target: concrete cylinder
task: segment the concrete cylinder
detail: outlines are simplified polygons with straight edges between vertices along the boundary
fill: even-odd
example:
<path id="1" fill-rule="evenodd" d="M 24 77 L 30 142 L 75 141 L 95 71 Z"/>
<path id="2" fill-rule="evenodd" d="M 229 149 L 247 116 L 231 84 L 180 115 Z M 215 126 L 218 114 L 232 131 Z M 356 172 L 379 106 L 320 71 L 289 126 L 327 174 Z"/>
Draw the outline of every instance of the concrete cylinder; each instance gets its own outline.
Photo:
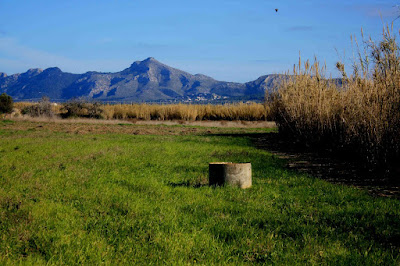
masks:
<path id="1" fill-rule="evenodd" d="M 252 186 L 252 174 L 251 163 L 242 163 L 220 162 L 213 162 L 209 164 L 209 185 L 214 186 L 219 186 L 227 184 L 230 185 L 237 186 L 243 189 L 248 188 Z"/>

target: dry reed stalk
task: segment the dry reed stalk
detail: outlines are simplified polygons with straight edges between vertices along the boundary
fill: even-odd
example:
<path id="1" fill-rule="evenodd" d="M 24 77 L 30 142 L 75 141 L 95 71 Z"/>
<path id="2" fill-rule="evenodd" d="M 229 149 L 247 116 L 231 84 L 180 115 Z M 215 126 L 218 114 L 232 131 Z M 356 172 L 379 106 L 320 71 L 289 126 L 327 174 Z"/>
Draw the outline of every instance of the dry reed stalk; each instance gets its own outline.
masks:
<path id="1" fill-rule="evenodd" d="M 342 74 L 342 86 L 325 77 L 325 66 L 321 67 L 317 60 L 312 66 L 307 60 L 302 67 L 300 58 L 298 67 L 294 68 L 293 73 L 288 79 L 283 81 L 281 86 L 275 94 L 268 95 L 271 113 L 279 128 L 280 132 L 292 137 L 309 145 L 320 146 L 328 146 L 339 150 L 344 149 L 353 151 L 374 167 L 391 168 L 398 164 L 400 157 L 400 57 L 399 48 L 391 29 L 388 27 L 383 30 L 383 40 L 376 44 L 373 40 L 363 41 L 363 54 L 356 40 L 358 58 L 353 62 L 353 74 L 348 76 L 342 63 L 337 63 L 337 68 Z"/>
<path id="2" fill-rule="evenodd" d="M 253 121 L 266 120 L 269 115 L 269 108 L 261 104 L 253 103 L 248 104 L 242 103 L 237 104 L 215 105 L 210 104 L 206 105 L 176 104 L 166 105 L 144 104 L 129 104 L 105 105 L 102 107 L 104 111 L 103 115 L 107 119 L 127 119 L 150 120 L 178 120 L 191 121 L 214 120 L 240 120 Z"/>

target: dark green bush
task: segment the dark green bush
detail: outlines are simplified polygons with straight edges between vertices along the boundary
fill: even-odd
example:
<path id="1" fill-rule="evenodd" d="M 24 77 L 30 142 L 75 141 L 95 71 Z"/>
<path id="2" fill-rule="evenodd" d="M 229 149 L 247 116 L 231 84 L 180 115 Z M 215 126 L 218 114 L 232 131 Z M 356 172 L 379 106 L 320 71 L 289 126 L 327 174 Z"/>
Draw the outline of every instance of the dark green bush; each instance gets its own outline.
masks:
<path id="1" fill-rule="evenodd" d="M 6 94 L 7 93 L 2 93 L 0 96 L 0 114 L 5 113 L 11 113 L 13 108 L 13 101 L 12 97 Z"/>
<path id="2" fill-rule="evenodd" d="M 101 108 L 101 104 L 97 102 L 90 103 L 79 100 L 73 99 L 63 104 L 62 110 L 63 112 L 62 117 L 65 118 L 75 117 L 94 118 L 99 119 L 103 118 L 102 113 L 103 113 L 103 109 Z"/>

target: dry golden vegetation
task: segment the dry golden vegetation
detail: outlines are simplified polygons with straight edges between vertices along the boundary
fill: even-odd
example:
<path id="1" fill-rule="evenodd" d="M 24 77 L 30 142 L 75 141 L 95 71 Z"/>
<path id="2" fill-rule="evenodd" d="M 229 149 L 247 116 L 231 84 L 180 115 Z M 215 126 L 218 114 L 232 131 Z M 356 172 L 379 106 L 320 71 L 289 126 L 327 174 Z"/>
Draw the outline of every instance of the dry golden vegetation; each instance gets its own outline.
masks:
<path id="1" fill-rule="evenodd" d="M 22 114 L 25 111 L 23 110 L 28 110 L 33 106 L 38 105 L 38 103 L 28 102 L 15 102 L 14 105 L 14 115 L 18 116 Z M 61 114 L 62 112 L 62 105 L 60 104 L 52 103 L 54 104 L 50 104 L 50 108 L 53 114 Z"/>
<path id="2" fill-rule="evenodd" d="M 350 76 L 346 73 L 344 64 L 340 62 L 336 66 L 343 76 L 341 83 L 325 77 L 325 66 L 320 66 L 317 60 L 311 65 L 308 61 L 301 65 L 301 60 L 288 79 L 283 81 L 282 85 L 275 93 L 268 95 L 272 115 L 278 126 L 280 132 L 304 142 L 308 145 L 329 147 L 341 151 L 349 151 L 356 152 L 361 158 L 375 167 L 383 167 L 387 169 L 398 164 L 400 149 L 400 60 L 399 47 L 392 29 L 387 26 L 383 32 L 383 39 L 377 43 L 370 39 L 363 41 L 363 46 L 359 47 L 356 39 L 354 39 L 358 56 L 353 65 L 353 72 Z"/>
<path id="3" fill-rule="evenodd" d="M 254 121 L 267 120 L 269 111 L 268 107 L 262 104 L 256 103 L 238 103 L 236 104 L 214 105 L 209 104 L 205 105 L 177 104 L 160 105 L 156 104 L 130 104 L 102 105 L 96 107 L 100 110 L 94 112 L 105 119 L 123 119 L 152 120 L 177 120 L 192 121 L 215 120 L 232 120 Z M 90 103 L 73 104 L 69 103 L 69 110 L 76 109 L 76 117 L 96 117 L 96 115 L 90 116 L 90 112 L 95 106 Z M 66 113 L 65 105 L 52 105 L 52 112 L 57 115 L 62 115 Z M 34 103 L 26 103 L 20 102 L 15 104 L 15 108 L 21 111 L 26 109 Z"/>
<path id="4" fill-rule="evenodd" d="M 264 105 L 255 103 L 248 104 L 242 103 L 237 104 L 215 105 L 192 105 L 184 104 L 162 105 L 135 104 L 129 105 L 107 105 L 103 107 L 104 113 L 104 117 L 108 119 L 123 119 L 130 118 L 144 120 L 183 120 L 190 121 L 213 120 L 244 120 L 248 121 L 257 120 L 266 120 L 268 114 L 267 109 Z"/>

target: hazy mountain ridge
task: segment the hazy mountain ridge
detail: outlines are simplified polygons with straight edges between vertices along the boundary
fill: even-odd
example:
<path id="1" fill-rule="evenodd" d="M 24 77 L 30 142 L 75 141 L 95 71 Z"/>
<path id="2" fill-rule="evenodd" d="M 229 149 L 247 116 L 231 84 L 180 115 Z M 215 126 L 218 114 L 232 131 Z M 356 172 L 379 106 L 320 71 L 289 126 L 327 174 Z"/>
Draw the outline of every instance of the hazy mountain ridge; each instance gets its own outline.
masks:
<path id="1" fill-rule="evenodd" d="M 5 73 L 0 73 L 0 93 L 5 92 L 18 101 L 25 100 L 36 100 L 45 95 L 54 101 L 62 101 L 80 97 L 102 101 L 129 102 L 164 101 L 198 101 L 205 100 L 210 101 L 223 99 L 228 101 L 242 97 L 246 99 L 251 98 L 262 98 L 266 90 L 272 88 L 273 84 L 280 79 L 282 75 L 267 75 L 247 83 L 241 83 L 218 81 L 210 77 L 200 74 L 193 75 L 178 69 L 165 65 L 150 57 L 142 61 L 136 61 L 130 67 L 116 73 L 106 73 L 90 71 L 83 74 L 74 74 L 63 72 L 57 67 L 45 69 L 31 69 L 24 73 L 7 76 Z"/>

